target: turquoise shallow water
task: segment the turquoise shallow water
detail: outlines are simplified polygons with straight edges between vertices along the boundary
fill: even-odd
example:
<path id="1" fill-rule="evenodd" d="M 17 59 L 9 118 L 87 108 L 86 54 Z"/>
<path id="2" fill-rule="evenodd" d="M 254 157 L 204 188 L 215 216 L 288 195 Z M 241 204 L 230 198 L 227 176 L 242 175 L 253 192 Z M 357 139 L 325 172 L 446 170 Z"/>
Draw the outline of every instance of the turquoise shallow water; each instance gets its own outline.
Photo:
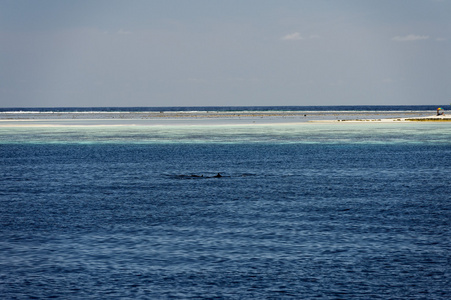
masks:
<path id="1" fill-rule="evenodd" d="M 62 126 L 40 127 L 0 127 L 0 143 L 119 143 L 352 143 L 418 143 L 451 144 L 451 138 L 450 123 L 419 123 L 409 122 L 407 123 L 309 123 L 287 124 L 265 124 L 217 125 L 213 124 L 201 125 L 170 125 L 140 126 Z"/>
<path id="2" fill-rule="evenodd" d="M 450 125 L 414 123 L 384 124 L 305 124 L 297 125 L 119 126 L 0 127 L 0 293 L 5 299 L 47 298 L 79 299 L 118 298 L 166 299 L 314 299 L 448 299 L 451 295 L 451 167 Z"/>

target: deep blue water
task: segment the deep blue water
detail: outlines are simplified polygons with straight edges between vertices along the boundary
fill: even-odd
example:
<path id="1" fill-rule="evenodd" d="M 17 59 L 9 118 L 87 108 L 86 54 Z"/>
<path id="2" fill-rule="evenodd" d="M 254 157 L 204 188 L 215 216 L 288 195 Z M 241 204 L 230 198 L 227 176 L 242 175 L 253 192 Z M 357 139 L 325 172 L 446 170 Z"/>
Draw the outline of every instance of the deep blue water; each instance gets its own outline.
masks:
<path id="1" fill-rule="evenodd" d="M 19 111 L 28 112 L 147 112 L 170 111 L 429 111 L 427 110 L 434 112 L 439 106 L 447 110 L 451 109 L 451 106 L 442 104 L 437 104 L 435 105 L 364 105 L 360 106 L 354 105 L 342 106 L 344 105 L 336 106 L 203 106 L 171 107 L 44 107 L 32 108 L 28 107 L 22 108 L 0 108 L 0 112 L 15 112 Z"/>
<path id="2" fill-rule="evenodd" d="M 438 142 L 431 132 L 449 132 L 448 125 L 419 124 L 413 134 L 407 127 L 397 126 L 378 133 L 353 131 L 352 126 L 325 132 L 325 127 L 316 126 L 316 135 L 298 134 L 296 143 L 289 132 L 247 132 L 249 137 L 260 136 L 260 142 L 218 134 L 222 141 L 201 139 L 189 144 L 178 133 L 172 142 L 151 139 L 139 144 L 149 132 L 120 133 L 102 127 L 103 136 L 93 135 L 79 129 L 79 135 L 67 135 L 58 131 L 32 132 L 34 139 L 22 131 L 0 135 L 0 295 L 5 299 L 53 298 L 70 299 L 103 299 L 126 298 L 165 299 L 450 299 L 451 293 L 451 142 Z M 323 135 L 318 143 L 310 143 L 319 133 Z M 432 126 L 439 126 L 439 131 L 432 131 Z M 222 178 L 212 177 L 219 172 Z M 105 143 L 106 137 L 114 142 Z"/>

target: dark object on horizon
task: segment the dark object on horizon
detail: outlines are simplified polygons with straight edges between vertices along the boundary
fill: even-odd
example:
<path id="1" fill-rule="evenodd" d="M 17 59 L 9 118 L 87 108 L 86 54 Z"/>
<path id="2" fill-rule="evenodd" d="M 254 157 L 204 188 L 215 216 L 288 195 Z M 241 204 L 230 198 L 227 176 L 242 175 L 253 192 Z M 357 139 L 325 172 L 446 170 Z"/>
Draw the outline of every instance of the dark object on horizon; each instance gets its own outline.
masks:
<path id="1" fill-rule="evenodd" d="M 212 177 L 217 178 L 219 178 L 223 176 L 219 173 L 216 175 Z"/>

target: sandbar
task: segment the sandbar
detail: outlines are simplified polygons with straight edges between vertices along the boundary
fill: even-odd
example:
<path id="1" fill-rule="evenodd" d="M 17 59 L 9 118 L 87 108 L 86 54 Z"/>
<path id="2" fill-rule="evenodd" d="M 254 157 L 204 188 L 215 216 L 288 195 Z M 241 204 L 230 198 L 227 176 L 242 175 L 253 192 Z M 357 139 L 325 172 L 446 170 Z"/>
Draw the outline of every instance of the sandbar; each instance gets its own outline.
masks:
<path id="1" fill-rule="evenodd" d="M 451 116 L 431 116 L 431 111 L 225 111 L 206 111 L 182 112 L 175 112 L 26 112 L 0 113 L 0 127 L 41 127 L 64 126 L 124 126 L 183 125 L 250 125 L 293 124 L 313 122 L 340 123 L 345 122 L 424 122 L 451 121 Z"/>
<path id="2" fill-rule="evenodd" d="M 429 116 L 415 117 L 393 118 L 371 119 L 353 119 L 331 120 L 323 120 L 311 121 L 314 122 L 381 122 L 385 123 L 402 122 L 451 122 L 451 116 L 441 115 L 439 116 Z"/>

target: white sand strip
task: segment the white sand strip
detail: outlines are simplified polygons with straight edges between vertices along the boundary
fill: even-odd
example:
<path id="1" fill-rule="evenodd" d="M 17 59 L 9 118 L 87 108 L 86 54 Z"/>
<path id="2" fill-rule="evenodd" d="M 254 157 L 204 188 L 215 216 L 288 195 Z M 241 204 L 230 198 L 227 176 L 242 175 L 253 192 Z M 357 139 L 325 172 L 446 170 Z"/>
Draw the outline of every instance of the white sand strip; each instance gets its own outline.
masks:
<path id="1" fill-rule="evenodd" d="M 131 118 L 116 118 L 109 114 L 97 115 L 98 118 L 93 117 L 94 113 L 88 118 L 81 118 L 87 115 L 73 115 L 77 118 L 50 118 L 46 115 L 34 116 L 30 118 L 0 118 L 0 127 L 41 127 L 84 126 L 160 126 L 219 125 L 287 125 L 304 124 L 313 122 L 318 123 L 338 123 L 361 122 L 391 123 L 406 122 L 451 121 L 451 116 L 425 116 L 415 112 L 334 112 L 333 114 L 329 112 L 316 112 L 309 115 L 296 113 L 276 112 L 265 113 L 257 112 L 253 113 L 245 112 L 238 112 L 224 116 L 216 113 L 188 114 L 166 114 L 154 116 L 147 115 L 144 119 L 141 115 L 136 115 Z"/>
<path id="2" fill-rule="evenodd" d="M 346 123 L 353 122 L 382 122 L 386 123 L 401 122 L 451 122 L 451 116 L 448 116 L 443 115 L 439 116 L 428 116 L 424 117 L 404 118 L 393 118 L 371 119 L 353 119 L 331 120 L 313 120 L 309 122 L 324 122 L 329 123 L 348 122 Z"/>

